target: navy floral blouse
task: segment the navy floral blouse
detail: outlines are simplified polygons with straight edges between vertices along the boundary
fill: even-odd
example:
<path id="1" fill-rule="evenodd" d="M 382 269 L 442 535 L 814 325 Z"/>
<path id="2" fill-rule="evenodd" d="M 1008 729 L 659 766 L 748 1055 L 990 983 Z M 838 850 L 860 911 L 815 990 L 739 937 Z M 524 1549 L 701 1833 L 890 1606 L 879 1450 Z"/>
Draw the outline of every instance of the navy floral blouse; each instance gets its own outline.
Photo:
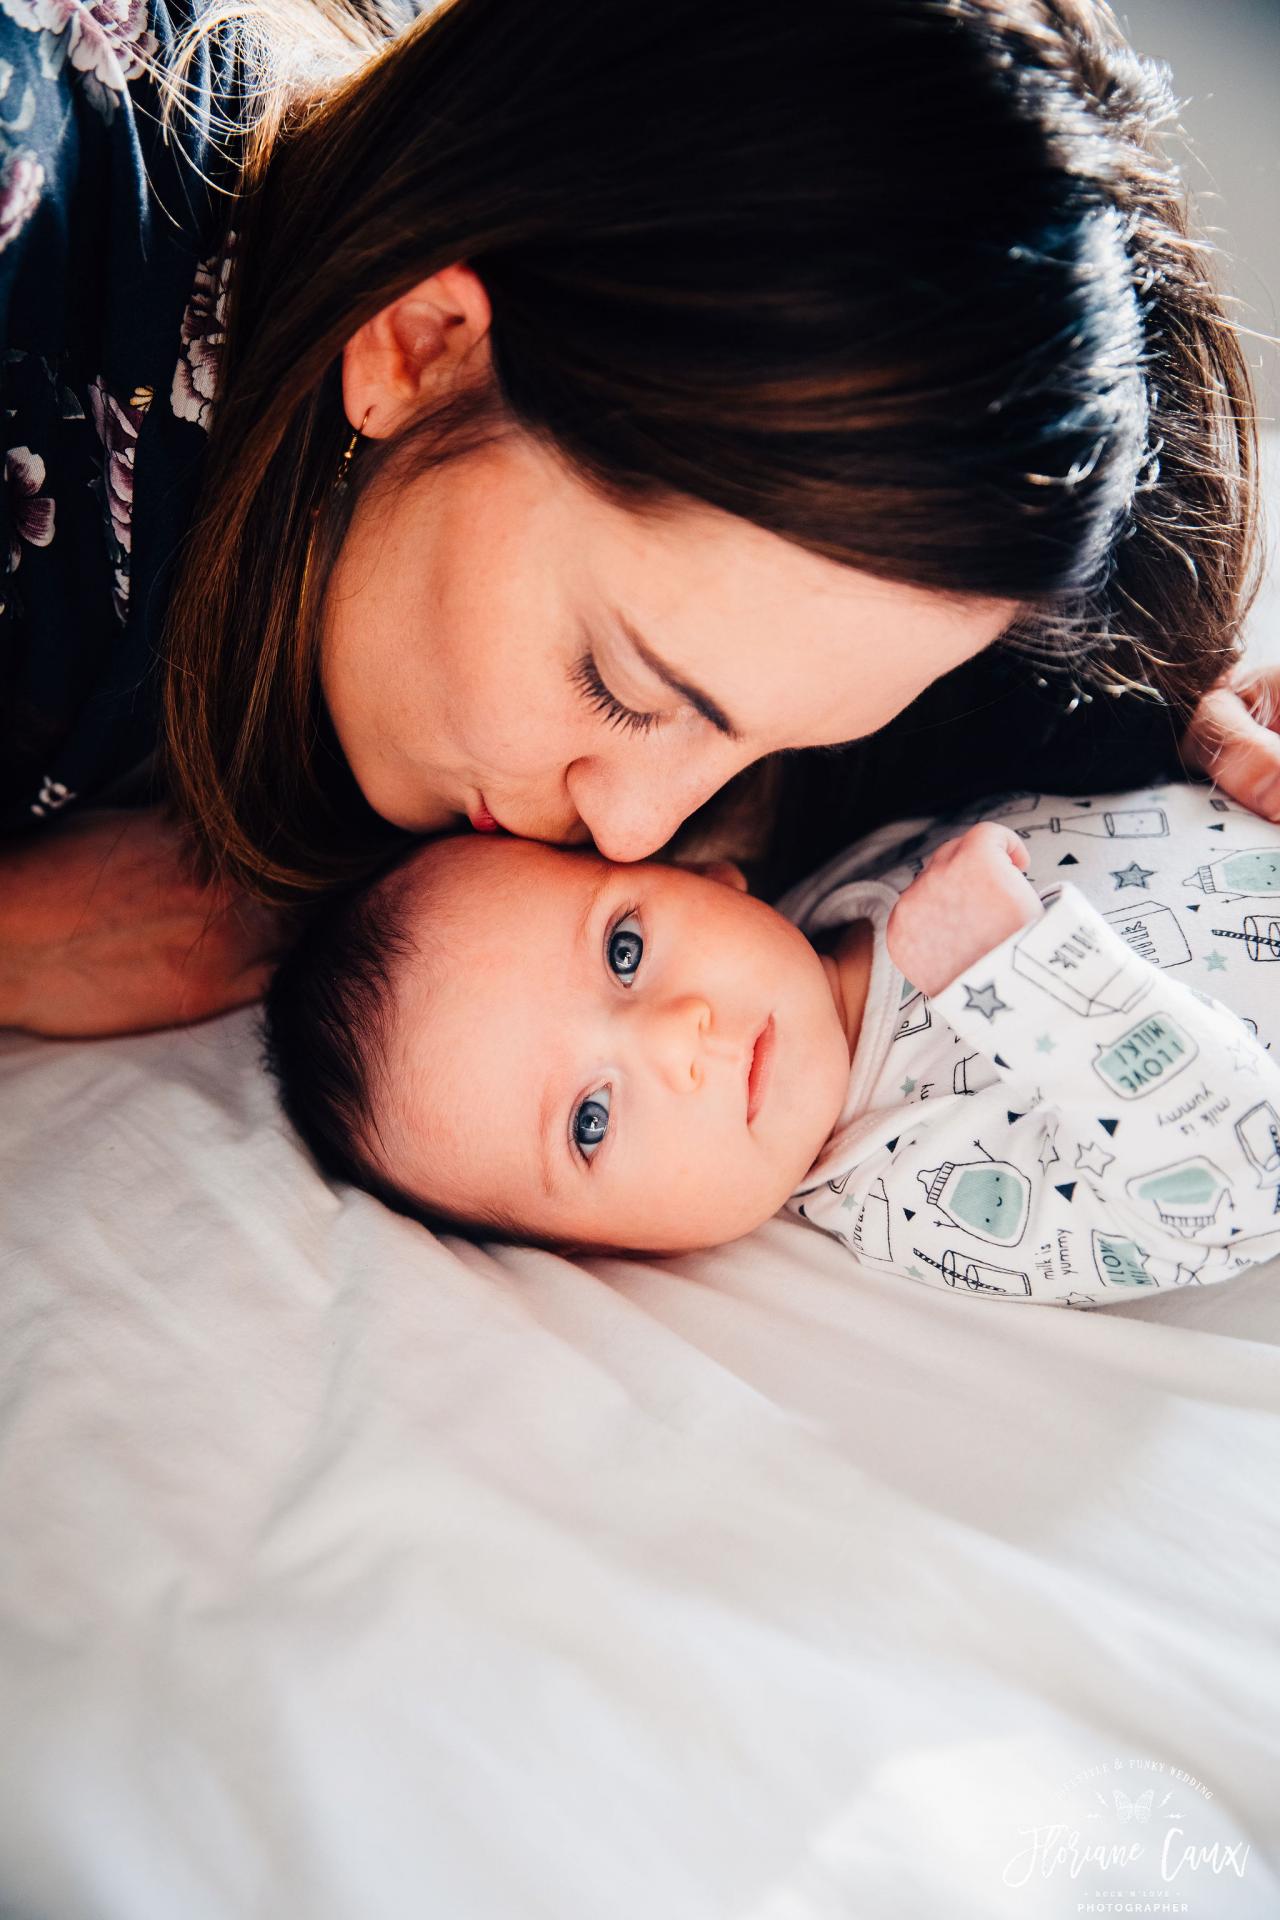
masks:
<path id="1" fill-rule="evenodd" d="M 154 666 L 175 560 L 192 516 L 212 406 L 227 276 L 235 242 L 227 224 L 240 153 L 221 123 L 244 83 L 239 33 L 226 26 L 189 70 L 190 114 L 175 116 L 168 144 L 162 137 L 160 93 L 146 64 L 166 65 L 191 13 L 172 0 L 0 0 L 0 369 L 4 471 L 0 593 L 0 835 L 36 828 L 75 800 L 103 794 L 150 755 L 158 732 L 158 688 Z"/>

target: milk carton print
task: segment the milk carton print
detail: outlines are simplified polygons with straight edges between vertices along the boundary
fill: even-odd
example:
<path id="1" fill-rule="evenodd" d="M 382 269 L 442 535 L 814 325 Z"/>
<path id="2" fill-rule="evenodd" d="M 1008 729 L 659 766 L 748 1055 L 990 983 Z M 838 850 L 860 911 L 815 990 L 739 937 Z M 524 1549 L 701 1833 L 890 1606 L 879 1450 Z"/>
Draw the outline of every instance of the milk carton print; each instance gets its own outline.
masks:
<path id="1" fill-rule="evenodd" d="M 1139 956 L 1157 967 L 1166 968 L 1183 965 L 1191 960 L 1191 948 L 1172 908 L 1158 902 L 1145 900 L 1134 907 L 1125 907 L 1108 912 L 1104 918 Z"/>
<path id="2" fill-rule="evenodd" d="M 1061 918 L 1052 923 L 1048 914 L 1014 942 L 1010 961 L 1014 972 L 1063 1005 L 1086 1018 L 1129 1011 L 1151 988 L 1151 974 L 1136 957 L 1113 942 L 1100 940 L 1087 918 L 1064 928 Z"/>
<path id="3" fill-rule="evenodd" d="M 1280 1114 L 1269 1101 L 1263 1101 L 1252 1107 L 1235 1125 L 1235 1131 L 1243 1151 L 1258 1174 L 1260 1183 L 1280 1182 Z"/>

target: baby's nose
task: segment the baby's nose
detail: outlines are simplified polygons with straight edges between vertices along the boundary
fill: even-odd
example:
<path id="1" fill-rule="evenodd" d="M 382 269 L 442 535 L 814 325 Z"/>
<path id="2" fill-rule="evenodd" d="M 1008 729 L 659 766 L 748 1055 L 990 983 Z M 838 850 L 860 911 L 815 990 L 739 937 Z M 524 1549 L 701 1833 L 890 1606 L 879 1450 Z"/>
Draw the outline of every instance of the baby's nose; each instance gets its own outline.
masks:
<path id="1" fill-rule="evenodd" d="M 690 995 L 670 1000 L 657 1011 L 653 1041 L 658 1067 L 669 1085 L 677 1092 L 692 1091 L 702 1084 L 708 1063 L 719 1060 L 731 1062 L 742 1058 L 742 1046 L 717 1030 L 709 1004 L 702 998 Z"/>

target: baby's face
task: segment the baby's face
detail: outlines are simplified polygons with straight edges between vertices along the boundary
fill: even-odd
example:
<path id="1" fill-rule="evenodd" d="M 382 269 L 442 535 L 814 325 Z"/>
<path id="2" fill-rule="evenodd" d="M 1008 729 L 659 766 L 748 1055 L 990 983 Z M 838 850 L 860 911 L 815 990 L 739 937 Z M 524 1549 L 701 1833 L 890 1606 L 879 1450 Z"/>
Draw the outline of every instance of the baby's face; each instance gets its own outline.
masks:
<path id="1" fill-rule="evenodd" d="M 382 1167 L 401 1187 L 429 1205 L 470 1217 L 496 1205 L 530 1235 L 575 1244 L 672 1252 L 719 1244 L 749 1231 L 776 1211 L 811 1166 L 837 1119 L 848 1087 L 849 1048 L 821 962 L 802 934 L 769 907 L 719 879 L 652 863 L 622 865 L 527 840 L 476 837 L 431 845 L 406 870 L 408 928 L 424 952 L 398 963 L 386 1083 L 375 1096 Z"/>

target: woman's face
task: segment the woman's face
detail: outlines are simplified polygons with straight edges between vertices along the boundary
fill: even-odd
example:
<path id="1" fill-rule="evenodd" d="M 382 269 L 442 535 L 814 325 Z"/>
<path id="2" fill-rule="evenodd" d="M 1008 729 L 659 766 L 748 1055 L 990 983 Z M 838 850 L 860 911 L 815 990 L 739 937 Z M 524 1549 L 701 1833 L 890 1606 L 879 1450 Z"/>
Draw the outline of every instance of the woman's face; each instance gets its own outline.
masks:
<path id="1" fill-rule="evenodd" d="M 391 823 L 423 833 L 492 821 L 515 835 L 563 844 L 593 842 L 608 859 L 635 862 L 655 853 L 702 803 L 748 764 L 782 749 L 842 743 L 878 729 L 940 675 L 987 647 L 1014 618 L 1014 602 L 952 601 L 845 569 L 734 517 L 690 501 L 657 518 L 607 505 L 528 436 L 515 435 L 400 486 L 373 484 L 360 498 L 329 587 L 321 651 L 322 687 L 342 749 L 368 802 Z"/>

